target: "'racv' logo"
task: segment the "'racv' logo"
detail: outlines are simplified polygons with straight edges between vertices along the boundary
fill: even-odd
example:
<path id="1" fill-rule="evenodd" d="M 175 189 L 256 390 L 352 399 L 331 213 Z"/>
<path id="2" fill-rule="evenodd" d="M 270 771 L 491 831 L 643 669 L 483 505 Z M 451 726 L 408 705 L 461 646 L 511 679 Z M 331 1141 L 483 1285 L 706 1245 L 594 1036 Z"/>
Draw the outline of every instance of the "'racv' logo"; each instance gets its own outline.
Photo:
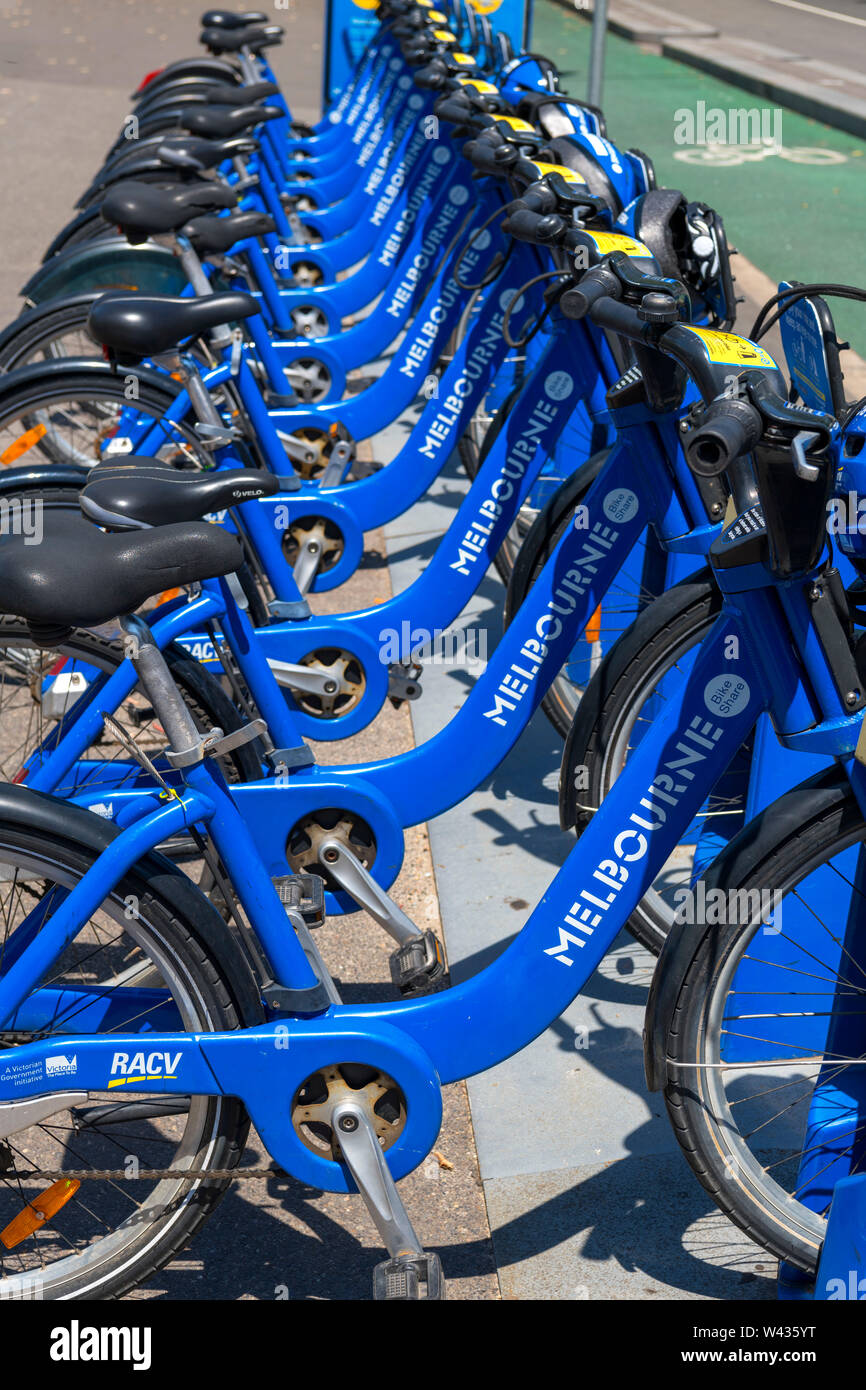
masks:
<path id="1" fill-rule="evenodd" d="M 182 1056 L 181 1050 L 175 1053 L 156 1051 L 146 1053 L 142 1051 L 133 1053 L 115 1052 L 113 1056 L 108 1084 L 109 1088 L 142 1081 L 153 1081 L 174 1080 Z"/>
<path id="2" fill-rule="evenodd" d="M 469 199 L 469 191 L 465 186 L 457 185 L 452 188 L 449 193 L 449 201 L 454 205 L 459 207 L 465 205 Z"/>

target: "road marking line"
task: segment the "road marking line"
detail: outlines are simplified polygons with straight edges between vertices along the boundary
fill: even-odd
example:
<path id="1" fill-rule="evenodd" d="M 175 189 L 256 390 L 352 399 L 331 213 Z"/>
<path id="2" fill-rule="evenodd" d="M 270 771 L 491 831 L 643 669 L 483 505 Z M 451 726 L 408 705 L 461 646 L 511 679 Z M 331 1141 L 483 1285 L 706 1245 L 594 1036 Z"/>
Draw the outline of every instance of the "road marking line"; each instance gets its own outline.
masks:
<path id="1" fill-rule="evenodd" d="M 824 8 L 805 3 L 804 0 L 769 0 L 769 3 L 777 4 L 847 23 L 866 28 L 866 20 L 858 17 L 839 14 Z"/>

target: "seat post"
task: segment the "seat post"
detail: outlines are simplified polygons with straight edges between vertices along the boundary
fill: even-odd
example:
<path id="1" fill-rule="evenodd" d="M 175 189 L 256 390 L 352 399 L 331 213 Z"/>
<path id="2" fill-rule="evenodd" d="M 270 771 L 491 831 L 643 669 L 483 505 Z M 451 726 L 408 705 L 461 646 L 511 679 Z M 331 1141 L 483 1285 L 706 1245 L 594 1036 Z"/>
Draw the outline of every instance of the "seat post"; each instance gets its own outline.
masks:
<path id="1" fill-rule="evenodd" d="M 261 80 L 261 75 L 254 55 L 246 44 L 240 48 L 238 56 L 244 80 L 244 84 L 249 85 Z"/>
<path id="2" fill-rule="evenodd" d="M 190 354 L 181 354 L 180 367 L 185 387 L 198 424 L 209 426 L 214 430 L 224 432 L 228 430 L 213 401 L 202 378 L 197 364 Z"/>
<path id="3" fill-rule="evenodd" d="M 171 751 L 177 755 L 190 755 L 202 746 L 202 737 L 172 677 L 164 656 L 154 640 L 150 627 L 138 615 L 126 615 L 120 619 L 120 625 L 129 642 L 128 655 L 159 721 L 168 736 Z"/>
<path id="4" fill-rule="evenodd" d="M 182 269 L 198 297 L 214 294 L 213 287 L 204 270 L 200 259 L 196 251 L 188 239 L 177 233 L 173 236 L 175 251 Z"/>

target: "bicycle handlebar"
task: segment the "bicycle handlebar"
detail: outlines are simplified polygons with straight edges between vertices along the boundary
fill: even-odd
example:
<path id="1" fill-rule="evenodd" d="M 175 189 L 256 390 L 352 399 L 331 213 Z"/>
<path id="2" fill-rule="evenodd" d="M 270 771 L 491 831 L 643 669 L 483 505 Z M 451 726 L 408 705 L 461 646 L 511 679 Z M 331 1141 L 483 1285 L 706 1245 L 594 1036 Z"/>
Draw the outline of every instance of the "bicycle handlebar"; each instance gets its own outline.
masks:
<path id="1" fill-rule="evenodd" d="M 702 421 L 690 435 L 684 446 L 687 461 L 693 472 L 702 477 L 714 477 L 725 471 L 740 457 L 752 451 L 762 435 L 763 423 L 761 413 L 746 401 L 732 398 L 714 401 L 707 407 Z"/>
<path id="2" fill-rule="evenodd" d="M 560 243 L 568 230 L 568 225 L 562 217 L 555 213 L 537 213 L 521 202 L 512 205 L 502 225 L 504 231 L 518 239 L 529 243 L 548 246 Z"/>
<path id="3" fill-rule="evenodd" d="M 634 266 L 629 267 L 626 286 L 620 277 L 629 260 L 622 251 L 607 256 L 605 263 L 584 272 L 579 284 L 566 291 L 560 299 L 561 310 L 568 318 L 587 318 L 635 343 L 657 351 L 677 361 L 694 380 L 707 404 L 702 419 L 683 444 L 687 460 L 694 473 L 709 478 L 728 470 L 737 459 L 752 452 L 769 429 L 786 433 L 793 439 L 805 430 L 814 436 L 813 457 L 824 449 L 836 424 L 832 416 L 788 403 L 783 394 L 786 382 L 769 356 L 763 363 L 740 359 L 720 360 L 712 355 L 701 331 L 680 322 L 674 297 L 661 291 L 662 283 L 654 276 L 635 277 Z M 623 293 L 640 286 L 641 278 L 650 292 L 643 294 L 639 307 L 622 302 Z M 722 396 L 719 392 L 729 388 L 734 365 L 740 368 L 733 377 L 743 383 L 744 392 L 736 396 Z M 724 339 L 734 336 L 734 348 L 752 347 L 756 353 L 763 351 L 734 335 L 719 335 Z"/>

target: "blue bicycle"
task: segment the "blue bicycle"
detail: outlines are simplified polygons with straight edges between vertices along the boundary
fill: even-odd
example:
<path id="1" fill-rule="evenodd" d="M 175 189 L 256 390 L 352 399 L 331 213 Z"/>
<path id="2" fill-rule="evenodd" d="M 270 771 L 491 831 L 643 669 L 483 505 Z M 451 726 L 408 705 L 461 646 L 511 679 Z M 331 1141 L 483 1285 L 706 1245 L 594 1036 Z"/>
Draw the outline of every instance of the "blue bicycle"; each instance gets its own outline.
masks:
<path id="1" fill-rule="evenodd" d="M 673 369 L 690 373 L 704 399 L 686 439 L 688 458 L 701 476 L 751 455 L 760 499 L 714 541 L 710 557 L 726 597 L 722 614 L 700 650 L 690 678 L 654 726 L 519 936 L 492 965 L 459 987 L 411 1003 L 345 1007 L 309 936 L 302 902 L 279 890 L 177 690 L 145 623 L 120 618 L 138 674 L 169 740 L 168 760 L 183 776 L 174 786 L 156 773 L 153 794 L 138 801 L 122 828 L 19 786 L 0 792 L 5 910 L 0 999 L 6 1049 L 0 1053 L 6 1208 L 1 1236 L 11 1283 L 37 1271 L 45 1297 L 89 1297 L 121 1293 L 159 1266 L 207 1216 L 240 1161 L 247 1113 L 276 1163 L 305 1183 L 363 1195 L 389 1253 L 374 1282 L 380 1298 L 442 1297 L 439 1260 L 421 1248 L 394 1183 L 429 1153 L 440 1121 L 439 1085 L 494 1065 L 536 1036 L 575 997 L 763 710 L 770 709 L 780 738 L 795 745 L 833 741 L 859 806 L 863 779 L 854 753 L 862 720 L 835 681 L 807 596 L 823 549 L 825 512 L 841 436 L 834 417 L 787 404 L 785 380 L 774 364 L 738 369 L 736 398 L 724 394 L 730 367 L 755 358 L 753 346 L 735 336 L 720 347 L 680 320 L 675 295 L 657 289 L 632 308 L 613 264 L 587 271 L 569 306 L 644 346 L 643 369 L 659 390 Z M 86 527 L 59 546 L 28 547 L 18 538 L 0 548 L 0 573 L 9 609 L 40 634 L 112 620 L 146 599 L 154 569 L 179 585 L 231 573 L 241 559 L 237 540 L 219 528 L 187 524 L 97 540 Z M 252 928 L 239 944 L 210 906 L 153 848 L 182 829 L 208 835 Z M 607 538 L 622 525 L 605 493 L 592 502 L 591 523 Z M 553 594 L 564 572 L 554 555 L 535 585 Z M 772 1237 L 802 1267 L 810 1258 L 786 1238 L 781 1220 Z"/>

